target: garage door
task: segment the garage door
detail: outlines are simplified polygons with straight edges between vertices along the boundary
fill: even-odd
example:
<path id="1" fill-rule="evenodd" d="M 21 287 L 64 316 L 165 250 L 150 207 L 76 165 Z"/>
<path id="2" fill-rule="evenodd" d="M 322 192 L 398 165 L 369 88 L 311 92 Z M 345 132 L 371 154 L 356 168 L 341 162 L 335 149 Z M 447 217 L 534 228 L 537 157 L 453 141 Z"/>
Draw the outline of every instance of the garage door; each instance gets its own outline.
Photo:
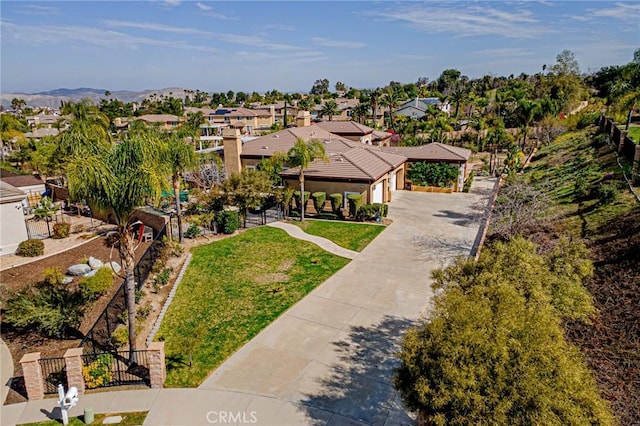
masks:
<path id="1" fill-rule="evenodd" d="M 373 186 L 373 203 L 383 203 L 383 184 L 381 183 L 377 183 L 377 184 Z"/>
<path id="2" fill-rule="evenodd" d="M 392 191 L 396 191 L 396 185 L 397 177 L 397 173 L 392 173 L 390 174 L 389 185 L 389 190 Z"/>

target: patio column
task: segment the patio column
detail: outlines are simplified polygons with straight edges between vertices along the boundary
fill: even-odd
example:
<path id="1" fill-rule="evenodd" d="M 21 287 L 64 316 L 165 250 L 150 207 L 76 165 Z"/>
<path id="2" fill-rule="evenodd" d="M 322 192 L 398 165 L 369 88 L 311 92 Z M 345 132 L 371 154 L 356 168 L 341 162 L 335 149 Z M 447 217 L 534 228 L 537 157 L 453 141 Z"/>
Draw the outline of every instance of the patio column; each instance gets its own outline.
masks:
<path id="1" fill-rule="evenodd" d="M 44 385 L 42 371 L 40 363 L 40 352 L 36 352 L 34 353 L 28 353 L 23 356 L 20 361 L 23 371 L 25 386 L 27 393 L 28 400 L 36 400 L 44 398 Z"/>
<path id="2" fill-rule="evenodd" d="M 151 342 L 147 348 L 149 360 L 149 371 L 151 388 L 162 388 L 166 377 L 165 355 L 164 348 L 164 342 Z"/>
<path id="3" fill-rule="evenodd" d="M 66 351 L 64 355 L 66 368 L 68 387 L 76 387 L 79 393 L 85 393 L 85 383 L 82 371 L 83 364 L 82 360 L 83 348 L 71 348 Z"/>

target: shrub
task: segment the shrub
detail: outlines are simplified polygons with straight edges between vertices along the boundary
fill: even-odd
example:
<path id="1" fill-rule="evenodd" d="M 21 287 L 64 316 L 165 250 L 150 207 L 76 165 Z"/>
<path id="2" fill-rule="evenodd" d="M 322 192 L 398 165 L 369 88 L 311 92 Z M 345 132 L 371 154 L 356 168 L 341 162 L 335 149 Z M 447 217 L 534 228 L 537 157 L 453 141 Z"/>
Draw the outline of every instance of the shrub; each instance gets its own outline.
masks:
<path id="1" fill-rule="evenodd" d="M 195 223 L 192 223 L 186 231 L 184 235 L 188 238 L 194 238 L 198 237 L 201 233 L 200 227 Z"/>
<path id="2" fill-rule="evenodd" d="M 169 281 L 171 270 L 170 268 L 166 268 L 156 275 L 155 282 L 159 284 L 160 285 L 166 285 Z"/>
<path id="3" fill-rule="evenodd" d="M 434 163 L 419 162 L 411 164 L 407 176 L 413 184 L 417 185 L 426 186 L 447 187 L 451 184 L 456 181 L 458 174 L 458 168 L 450 164 L 441 162 L 439 163 Z"/>
<path id="4" fill-rule="evenodd" d="M 300 198 L 300 191 L 294 191 L 294 200 L 297 211 L 301 211 Z M 303 204 L 306 208 L 306 206 L 310 196 L 310 192 L 308 191 L 304 191 L 304 197 Z"/>
<path id="5" fill-rule="evenodd" d="M 54 224 L 53 229 L 53 234 L 52 238 L 56 239 L 60 239 L 68 237 L 70 233 L 70 224 L 68 223 L 60 222 L 62 223 L 58 223 Z"/>
<path id="6" fill-rule="evenodd" d="M 321 212 L 323 213 L 319 213 L 314 217 L 318 219 L 333 220 L 338 220 L 339 218 L 339 216 L 333 213 L 325 212 Z"/>
<path id="7" fill-rule="evenodd" d="M 311 195 L 314 205 L 314 207 L 317 213 L 321 213 L 324 209 L 324 208 L 326 201 L 326 193 L 324 192 L 316 192 Z"/>
<path id="8" fill-rule="evenodd" d="M 239 225 L 239 216 L 237 211 L 229 210 L 225 210 L 216 215 L 216 223 L 219 233 L 220 231 L 224 234 L 231 234 L 237 230 Z"/>
<path id="9" fill-rule="evenodd" d="M 331 203 L 332 212 L 337 215 L 340 216 L 341 211 L 343 202 L 343 195 L 339 193 L 334 193 L 329 196 Z"/>
<path id="10" fill-rule="evenodd" d="M 387 217 L 388 211 L 388 204 L 375 203 L 372 205 L 376 207 L 375 208 L 379 209 L 381 217 Z"/>
<path id="11" fill-rule="evenodd" d="M 17 250 L 15 254 L 20 256 L 29 257 L 33 257 L 40 256 L 44 254 L 44 244 L 41 240 L 33 239 L 28 239 L 20 243 Z"/>
<path id="12" fill-rule="evenodd" d="M 110 268 L 103 267 L 103 268 L 98 269 L 95 275 L 88 277 L 82 277 L 79 281 L 78 285 L 83 296 L 87 300 L 94 300 L 96 299 L 113 286 L 113 276 Z"/>
<path id="13" fill-rule="evenodd" d="M 467 192 L 468 193 L 470 189 L 473 182 L 474 176 L 475 176 L 474 171 L 471 171 L 468 176 L 464 183 L 463 188 L 463 192 Z"/>
<path id="14" fill-rule="evenodd" d="M 598 186 L 596 190 L 598 199 L 601 204 L 606 205 L 613 203 L 616 200 L 619 193 L 616 183 L 602 183 Z"/>
<path id="15" fill-rule="evenodd" d="M 300 212 L 296 211 L 297 210 L 293 210 L 289 212 L 289 217 L 297 218 L 301 217 L 301 216 Z"/>
<path id="16" fill-rule="evenodd" d="M 362 201 L 362 195 L 360 194 L 349 194 L 347 197 L 349 208 L 349 213 L 350 217 L 355 218 L 359 208 L 360 208 Z"/>
<path id="17" fill-rule="evenodd" d="M 147 303 L 145 306 L 138 308 L 137 312 L 136 313 L 136 319 L 141 321 L 147 319 L 153 310 L 151 303 Z"/>
<path id="18" fill-rule="evenodd" d="M 128 343 L 128 326 L 126 325 L 119 327 L 112 333 L 110 338 L 110 342 L 114 347 L 118 348 L 123 346 Z"/>
<path id="19" fill-rule="evenodd" d="M 374 204 L 368 204 L 360 207 L 357 212 L 356 219 L 360 221 L 367 221 L 376 220 L 382 216 L 383 210 L 383 204 L 376 203 Z"/>
<path id="20" fill-rule="evenodd" d="M 101 354 L 97 356 L 95 361 L 86 366 L 82 366 L 83 377 L 87 388 L 95 388 L 109 384 L 113 378 L 112 366 L 113 362 L 113 356 L 110 354 Z M 116 333 L 119 329 L 117 329 L 112 335 Z"/>

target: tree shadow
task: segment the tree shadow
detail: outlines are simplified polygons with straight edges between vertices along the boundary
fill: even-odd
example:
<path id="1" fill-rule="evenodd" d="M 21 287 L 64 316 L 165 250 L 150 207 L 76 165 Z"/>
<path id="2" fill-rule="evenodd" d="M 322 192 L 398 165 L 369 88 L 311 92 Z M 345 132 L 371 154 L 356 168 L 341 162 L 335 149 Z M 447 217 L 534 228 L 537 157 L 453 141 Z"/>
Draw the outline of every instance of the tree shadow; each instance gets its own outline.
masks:
<path id="1" fill-rule="evenodd" d="M 465 227 L 473 224 L 480 223 L 483 216 L 484 211 L 474 211 L 470 213 L 462 213 L 454 211 L 448 210 L 443 210 L 433 215 L 436 217 L 441 217 L 453 220 L 452 224 Z"/>
<path id="2" fill-rule="evenodd" d="M 335 360 L 330 365 L 331 373 L 319 380 L 320 388 L 317 392 L 306 394 L 300 402 L 307 412 L 307 416 L 314 425 L 336 424 L 371 425 L 415 425 L 417 420 L 404 409 L 398 393 L 393 386 L 393 371 L 400 365 L 396 354 L 400 348 L 402 338 L 405 332 L 414 322 L 404 318 L 385 316 L 378 324 L 367 326 L 353 326 L 348 329 L 348 338 L 330 343 L 336 355 Z M 326 412 L 333 413 L 327 422 Z"/>

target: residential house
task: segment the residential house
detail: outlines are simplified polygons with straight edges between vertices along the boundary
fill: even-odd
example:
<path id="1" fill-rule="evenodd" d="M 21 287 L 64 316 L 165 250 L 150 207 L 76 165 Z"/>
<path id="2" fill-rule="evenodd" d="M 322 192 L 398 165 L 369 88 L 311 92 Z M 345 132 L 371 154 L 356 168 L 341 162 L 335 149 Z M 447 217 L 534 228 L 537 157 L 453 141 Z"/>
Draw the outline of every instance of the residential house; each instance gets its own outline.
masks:
<path id="1" fill-rule="evenodd" d="M 458 168 L 459 172 L 457 181 L 454 185 L 453 190 L 457 192 L 462 191 L 467 174 L 467 164 L 471 154 L 471 150 L 439 143 L 432 143 L 415 147 L 381 147 L 382 151 L 405 156 L 407 159 L 407 172 L 413 163 L 420 162 L 443 162 L 451 164 Z"/>
<path id="2" fill-rule="evenodd" d="M 368 126 L 352 121 L 323 121 L 316 124 L 319 127 L 332 133 L 363 144 L 377 146 L 390 146 L 392 134 L 387 132 L 376 130 Z"/>
<path id="3" fill-rule="evenodd" d="M 35 207 L 39 203 L 45 190 L 45 184 L 40 178 L 33 175 L 21 175 L 10 172 L 0 168 L 0 181 L 1 181 L 23 192 L 22 205 L 26 211 Z"/>
<path id="4" fill-rule="evenodd" d="M 150 124 L 158 125 L 161 129 L 168 130 L 174 129 L 184 121 L 184 118 L 169 114 L 145 114 L 136 118 Z"/>
<path id="5" fill-rule="evenodd" d="M 410 117 L 415 119 L 419 119 L 425 116 L 429 106 L 435 107 L 450 116 L 450 104 L 447 102 L 443 102 L 437 97 L 422 98 L 416 97 L 415 99 L 407 101 L 398 107 L 395 114 Z"/>
<path id="6" fill-rule="evenodd" d="M 0 216 L 2 219 L 0 222 L 0 255 L 15 253 L 19 243 L 28 239 L 28 237 L 24 215 L 22 202 L 26 195 L 23 191 L 3 181 L 0 181 Z"/>

